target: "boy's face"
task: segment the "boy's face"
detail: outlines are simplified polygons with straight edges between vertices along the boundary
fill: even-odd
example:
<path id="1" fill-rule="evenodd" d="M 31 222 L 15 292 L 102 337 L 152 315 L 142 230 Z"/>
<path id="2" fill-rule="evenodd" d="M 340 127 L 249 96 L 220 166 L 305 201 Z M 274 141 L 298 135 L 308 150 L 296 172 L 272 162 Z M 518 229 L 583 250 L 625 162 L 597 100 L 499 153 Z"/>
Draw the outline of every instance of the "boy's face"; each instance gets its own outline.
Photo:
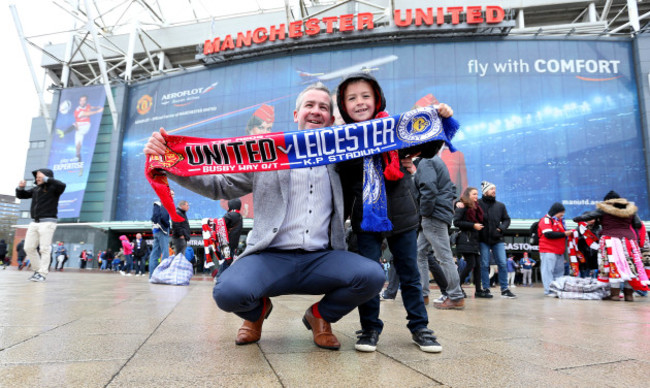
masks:
<path id="1" fill-rule="evenodd" d="M 356 122 L 366 121 L 371 119 L 374 117 L 376 104 L 374 91 L 369 83 L 364 81 L 358 81 L 348 85 L 344 93 L 344 103 L 345 109 L 350 117 Z"/>
<path id="2" fill-rule="evenodd" d="M 333 118 L 330 112 L 331 100 L 330 96 L 326 92 L 319 90 L 310 90 L 303 95 L 300 107 L 297 111 L 294 111 L 294 122 L 298 123 L 298 130 L 321 128 L 331 126 L 333 122 Z"/>

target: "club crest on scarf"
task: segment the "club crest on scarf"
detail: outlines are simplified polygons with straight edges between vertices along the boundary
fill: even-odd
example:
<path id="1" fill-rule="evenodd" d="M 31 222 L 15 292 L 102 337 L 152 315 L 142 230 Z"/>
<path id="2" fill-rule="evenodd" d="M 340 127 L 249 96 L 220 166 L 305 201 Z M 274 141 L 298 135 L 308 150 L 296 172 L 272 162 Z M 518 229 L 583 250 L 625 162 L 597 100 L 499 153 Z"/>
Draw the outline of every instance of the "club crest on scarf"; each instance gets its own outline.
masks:
<path id="1" fill-rule="evenodd" d="M 166 147 L 164 156 L 162 158 L 158 156 L 153 155 L 149 156 L 150 164 L 151 168 L 160 168 L 167 169 L 173 167 L 184 159 L 183 155 L 179 154 L 180 153 L 175 152 L 168 147 Z"/>
<path id="2" fill-rule="evenodd" d="M 422 143 L 428 141 L 433 138 L 440 135 L 443 130 L 443 125 L 436 111 L 435 110 L 419 108 L 405 113 L 401 116 L 396 129 L 397 137 L 402 141 L 408 143 Z"/>
<path id="3" fill-rule="evenodd" d="M 364 174 L 363 197 L 364 203 L 371 203 L 375 204 L 381 197 L 383 189 L 382 185 L 383 181 L 381 178 L 381 163 L 374 163 L 368 158 L 364 160 Z"/>

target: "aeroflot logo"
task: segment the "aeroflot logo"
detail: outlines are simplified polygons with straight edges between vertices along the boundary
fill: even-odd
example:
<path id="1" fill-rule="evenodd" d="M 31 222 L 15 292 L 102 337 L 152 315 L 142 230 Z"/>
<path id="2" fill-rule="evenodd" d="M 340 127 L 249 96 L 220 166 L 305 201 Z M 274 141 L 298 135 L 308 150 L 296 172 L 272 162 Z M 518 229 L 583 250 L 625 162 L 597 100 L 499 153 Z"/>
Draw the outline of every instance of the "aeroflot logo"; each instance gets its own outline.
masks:
<path id="1" fill-rule="evenodd" d="M 201 98 L 201 96 L 206 94 L 213 90 L 218 84 L 218 82 L 214 82 L 214 83 L 207 87 L 201 87 L 189 89 L 163 94 L 161 98 L 161 104 L 166 105 L 172 102 L 174 106 L 179 107 L 186 106 L 192 103 Z"/>

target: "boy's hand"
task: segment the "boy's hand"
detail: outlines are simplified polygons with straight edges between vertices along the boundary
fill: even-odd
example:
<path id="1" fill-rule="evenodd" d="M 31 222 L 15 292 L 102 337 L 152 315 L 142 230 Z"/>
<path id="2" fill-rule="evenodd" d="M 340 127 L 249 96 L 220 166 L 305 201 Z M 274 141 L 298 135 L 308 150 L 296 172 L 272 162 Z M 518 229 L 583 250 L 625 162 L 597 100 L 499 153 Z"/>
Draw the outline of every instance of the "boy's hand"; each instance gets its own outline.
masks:
<path id="1" fill-rule="evenodd" d="M 444 118 L 448 118 L 452 116 L 453 114 L 453 109 L 449 106 L 446 104 L 442 103 L 438 105 L 437 110 L 438 114 L 442 117 Z"/>
<path id="2" fill-rule="evenodd" d="M 153 155 L 162 157 L 165 153 L 165 148 L 166 142 L 163 135 L 167 135 L 166 131 L 161 127 L 159 132 L 154 132 L 149 139 L 143 150 L 146 155 Z"/>
<path id="3" fill-rule="evenodd" d="M 412 160 L 412 157 L 401 158 L 401 164 L 409 173 L 414 174 L 415 174 L 416 170 L 416 168 Z"/>

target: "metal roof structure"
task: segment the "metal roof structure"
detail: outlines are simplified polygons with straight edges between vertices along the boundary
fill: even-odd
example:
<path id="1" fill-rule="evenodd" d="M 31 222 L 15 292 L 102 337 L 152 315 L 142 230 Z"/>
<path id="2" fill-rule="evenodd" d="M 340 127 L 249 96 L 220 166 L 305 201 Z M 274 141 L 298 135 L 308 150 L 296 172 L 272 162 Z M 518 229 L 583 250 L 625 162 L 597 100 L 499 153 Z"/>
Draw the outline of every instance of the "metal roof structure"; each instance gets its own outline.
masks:
<path id="1" fill-rule="evenodd" d="M 338 15 L 349 13 L 371 12 L 375 16 L 376 32 L 391 28 L 393 9 L 460 6 L 459 1 L 447 0 L 432 2 L 417 0 L 245 0 L 228 3 L 199 0 L 176 1 L 172 0 L 51 0 L 44 3 L 49 19 L 68 24 L 68 28 L 38 25 L 39 34 L 26 34 L 22 29 L 34 16 L 30 9 L 32 2 L 21 3 L 19 7 L 11 5 L 17 32 L 21 40 L 40 100 L 42 115 L 51 123 L 43 94 L 48 90 L 60 88 L 102 84 L 106 87 L 109 105 L 115 124 L 118 113 L 110 91 L 110 85 L 136 82 L 179 72 L 201 69 L 205 66 L 198 49 L 203 40 L 263 25 L 277 25 L 327 15 Z M 636 0 L 609 0 L 587 1 L 565 0 L 507 0 L 503 1 L 466 1 L 465 5 L 498 5 L 504 9 L 513 26 L 493 31 L 487 29 L 464 32 L 464 37 L 497 36 L 558 37 L 585 36 L 633 36 L 650 30 L 650 1 Z M 36 76 L 27 46 L 35 48 L 42 54 L 41 66 L 49 77 L 42 85 Z M 217 57 L 222 61 L 235 60 L 241 57 Z M 248 55 L 263 55 L 265 48 Z M 345 44 L 340 38 L 330 46 Z"/>
<path id="2" fill-rule="evenodd" d="M 46 70 L 51 84 L 41 86 L 40 94 L 46 88 L 125 83 L 146 79 L 203 66 L 196 58 L 197 46 L 204 39 L 258 26 L 292 22 L 316 16 L 364 12 L 371 12 L 376 15 L 376 25 L 389 27 L 392 22 L 392 9 L 459 6 L 459 1 L 447 0 L 432 2 L 420 0 L 275 0 L 241 1 L 226 5 L 205 0 L 173 1 L 169 0 L 52 0 L 45 3 L 53 14 L 51 18 L 68 24 L 69 28 L 55 30 L 41 25 L 38 34 L 28 35 L 23 32 L 21 15 L 27 22 L 32 16 L 29 9 L 31 2 L 21 3 L 21 7 L 11 6 L 18 33 L 23 43 L 39 50 L 42 54 L 41 66 Z M 543 0 L 511 1 L 477 1 L 471 5 L 498 5 L 507 10 L 516 21 L 515 27 L 505 32 L 510 36 L 608 36 L 620 34 L 633 35 L 648 31 L 650 18 L 650 2 L 639 0 L 603 0 L 597 1 Z"/>

